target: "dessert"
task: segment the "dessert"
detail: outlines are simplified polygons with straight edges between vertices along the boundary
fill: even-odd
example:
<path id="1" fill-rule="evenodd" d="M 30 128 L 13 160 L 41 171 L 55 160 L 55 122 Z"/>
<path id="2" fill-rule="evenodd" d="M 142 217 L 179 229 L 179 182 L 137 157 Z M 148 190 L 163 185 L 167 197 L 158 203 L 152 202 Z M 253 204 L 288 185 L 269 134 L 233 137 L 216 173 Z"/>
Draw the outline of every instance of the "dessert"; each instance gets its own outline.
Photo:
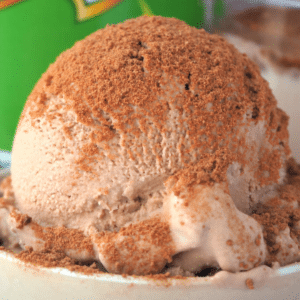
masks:
<path id="1" fill-rule="evenodd" d="M 300 142 L 297 136 L 298 130 L 299 111 L 294 109 L 298 103 L 300 88 L 300 62 L 299 58 L 300 48 L 300 9 L 296 7 L 264 6 L 259 6 L 231 15 L 229 20 L 223 24 L 224 37 L 231 43 L 235 45 L 239 51 L 246 54 L 259 65 L 263 77 L 268 81 L 273 92 L 278 102 L 278 106 L 286 111 L 290 117 L 288 130 L 290 134 L 290 146 L 295 159 L 300 163 Z"/>
<path id="2" fill-rule="evenodd" d="M 20 253 L 16 256 L 22 259 L 31 256 L 59 254 L 79 262 L 93 262 L 111 273 L 144 275 L 161 273 L 166 269 L 188 276 L 193 276 L 208 267 L 231 272 L 247 271 L 265 264 L 271 266 L 276 262 L 282 265 L 299 260 L 298 240 L 299 214 L 299 166 L 290 159 L 291 154 L 288 142 L 288 116 L 276 106 L 276 101 L 267 83 L 261 76 L 258 66 L 223 38 L 189 26 L 180 20 L 158 17 L 137 18 L 99 30 L 60 55 L 38 82 L 28 99 L 20 120 L 13 147 L 11 174 L 1 185 L 3 196 L 0 209 L 0 232 L 4 247 Z M 253 288 L 253 280 L 247 277 L 247 286 Z"/>

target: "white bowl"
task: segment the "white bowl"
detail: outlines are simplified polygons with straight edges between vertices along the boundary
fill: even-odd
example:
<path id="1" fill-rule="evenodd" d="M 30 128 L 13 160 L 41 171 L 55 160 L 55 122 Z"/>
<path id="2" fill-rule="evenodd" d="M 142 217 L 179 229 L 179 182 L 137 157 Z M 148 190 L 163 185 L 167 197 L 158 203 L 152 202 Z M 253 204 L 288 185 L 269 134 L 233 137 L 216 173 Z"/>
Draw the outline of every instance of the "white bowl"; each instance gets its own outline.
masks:
<path id="1" fill-rule="evenodd" d="M 26 264 L 18 260 L 11 255 L 0 250 L 0 299 L 21 300 L 39 300 L 80 299 L 133 300 L 150 299 L 183 300 L 181 299 L 196 300 L 208 299 L 217 300 L 241 299 L 243 300 L 276 299 L 295 300 L 300 298 L 300 264 L 296 264 L 283 268 L 277 269 L 266 281 L 264 285 L 253 290 L 249 290 L 242 288 L 234 288 L 230 287 L 231 278 L 227 276 L 226 272 L 219 272 L 214 277 L 196 278 L 190 278 L 185 280 L 173 279 L 168 281 L 168 284 L 165 280 L 159 281 L 149 280 L 129 276 L 125 278 L 120 275 L 111 275 L 107 274 L 92 276 L 83 275 L 78 273 L 71 272 L 65 269 L 57 268 L 50 269 L 37 267 L 33 265 Z M 229 285 L 227 288 L 217 286 L 223 286 L 227 281 Z"/>

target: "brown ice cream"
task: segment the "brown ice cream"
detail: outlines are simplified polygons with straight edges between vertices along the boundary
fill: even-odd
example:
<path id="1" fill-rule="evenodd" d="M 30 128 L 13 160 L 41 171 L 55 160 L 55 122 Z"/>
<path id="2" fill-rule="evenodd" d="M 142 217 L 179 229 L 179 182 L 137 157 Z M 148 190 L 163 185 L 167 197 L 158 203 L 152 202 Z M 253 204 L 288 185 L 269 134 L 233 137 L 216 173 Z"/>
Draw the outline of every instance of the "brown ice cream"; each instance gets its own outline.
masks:
<path id="1" fill-rule="evenodd" d="M 288 144 L 287 115 L 276 106 L 276 101 L 265 80 L 261 77 L 258 66 L 222 38 L 188 26 L 182 21 L 160 17 L 140 17 L 96 32 L 60 55 L 38 82 L 28 99 L 16 133 L 12 155 L 12 188 L 1 187 L 5 193 L 0 210 L 3 244 L 9 248 L 14 248 L 9 241 L 9 235 L 14 236 L 14 243 L 32 254 L 59 251 L 71 259 L 101 263 L 110 272 L 142 275 L 159 273 L 166 265 L 170 268 L 180 268 L 183 274 L 195 274 L 207 266 L 233 272 L 252 269 L 266 262 L 286 262 L 269 247 L 269 239 L 265 213 L 270 204 L 285 207 L 287 201 L 297 209 L 298 199 L 289 202 L 281 192 L 289 177 L 285 174 L 290 153 Z M 276 235 L 283 239 L 291 239 L 298 246 L 293 230 L 285 233 L 286 227 L 281 227 Z M 295 261 L 299 256 L 295 256 L 287 262 Z M 289 185 L 286 194 L 290 195 Z M 292 209 L 290 214 L 297 215 Z"/>

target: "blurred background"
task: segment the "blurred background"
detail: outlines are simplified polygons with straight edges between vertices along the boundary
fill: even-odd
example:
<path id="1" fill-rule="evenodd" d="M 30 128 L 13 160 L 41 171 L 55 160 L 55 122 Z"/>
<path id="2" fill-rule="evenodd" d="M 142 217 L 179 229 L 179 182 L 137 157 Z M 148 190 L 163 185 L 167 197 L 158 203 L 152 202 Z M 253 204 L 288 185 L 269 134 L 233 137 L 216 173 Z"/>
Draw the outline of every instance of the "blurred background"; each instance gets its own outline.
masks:
<path id="1" fill-rule="evenodd" d="M 300 108 L 299 103 L 300 86 L 299 82 L 300 58 L 300 13 L 300 1 L 296 1 L 214 0 L 84 0 L 0 0 L 0 152 L 5 152 L 6 158 L 11 150 L 14 136 L 18 121 L 27 97 L 42 74 L 61 52 L 72 46 L 76 41 L 109 24 L 113 24 L 143 15 L 159 15 L 178 18 L 197 28 L 204 28 L 209 31 L 223 35 L 240 50 L 246 53 L 259 64 L 264 77 L 269 81 L 280 107 L 284 108 L 291 116 L 291 145 L 294 155 L 300 162 L 300 153 L 299 138 L 295 137 L 298 129 Z"/>

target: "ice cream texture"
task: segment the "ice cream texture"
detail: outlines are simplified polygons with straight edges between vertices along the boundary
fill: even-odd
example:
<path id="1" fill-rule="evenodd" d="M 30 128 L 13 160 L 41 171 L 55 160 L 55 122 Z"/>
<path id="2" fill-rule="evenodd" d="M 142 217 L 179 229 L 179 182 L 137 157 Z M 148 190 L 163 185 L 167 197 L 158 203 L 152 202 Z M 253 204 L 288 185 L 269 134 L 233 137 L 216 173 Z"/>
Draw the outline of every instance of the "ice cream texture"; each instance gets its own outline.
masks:
<path id="1" fill-rule="evenodd" d="M 281 189 L 289 178 L 286 173 L 290 150 L 288 144 L 288 116 L 276 106 L 276 101 L 267 83 L 260 75 L 259 68 L 245 55 L 241 54 L 223 38 L 192 27 L 179 20 L 156 16 L 137 18 L 99 30 L 61 54 L 42 76 L 29 97 L 21 117 L 13 145 L 11 175 L 2 185 L 3 197 L 0 208 L 0 231 L 3 244 L 9 248 L 18 245 L 26 251 L 58 250 L 79 261 L 97 260 L 110 272 L 142 275 L 159 273 L 165 266 L 179 267 L 185 271 L 195 273 L 209 266 L 232 272 L 252 269 L 274 258 L 284 264 L 284 256 L 272 254 L 265 231 L 269 223 L 264 225 L 263 208 L 274 199 L 281 202 Z M 290 239 L 298 247 L 297 240 L 282 230 L 282 239 Z M 297 250 L 289 262 L 296 260 Z M 294 210 L 298 207 L 295 199 Z"/>

